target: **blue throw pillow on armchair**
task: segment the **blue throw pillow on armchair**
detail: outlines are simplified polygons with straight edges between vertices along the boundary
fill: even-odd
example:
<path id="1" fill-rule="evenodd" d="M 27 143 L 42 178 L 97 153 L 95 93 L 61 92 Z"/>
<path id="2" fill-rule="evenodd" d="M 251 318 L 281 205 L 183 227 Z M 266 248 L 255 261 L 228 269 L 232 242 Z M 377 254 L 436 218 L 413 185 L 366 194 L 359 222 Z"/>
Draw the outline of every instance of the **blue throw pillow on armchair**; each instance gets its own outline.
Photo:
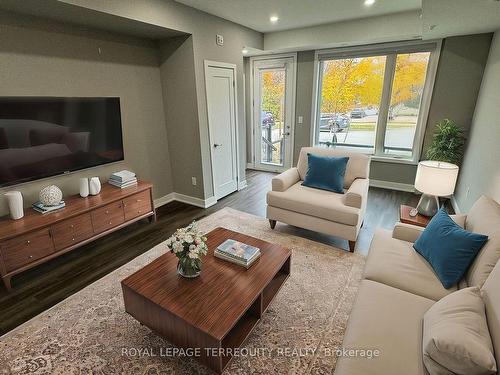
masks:
<path id="1" fill-rule="evenodd" d="M 467 231 L 462 228 L 452 220 L 442 207 L 438 212 L 431 220 L 413 246 L 415 250 L 429 262 L 443 285 L 447 289 L 455 285 L 460 281 L 475 258 L 488 239 L 488 236 Z"/>
<path id="2" fill-rule="evenodd" d="M 317 155 L 308 153 L 308 169 L 302 185 L 309 187 L 321 189 L 343 194 L 344 176 L 345 176 L 346 168 L 349 157 L 337 157 Z"/>

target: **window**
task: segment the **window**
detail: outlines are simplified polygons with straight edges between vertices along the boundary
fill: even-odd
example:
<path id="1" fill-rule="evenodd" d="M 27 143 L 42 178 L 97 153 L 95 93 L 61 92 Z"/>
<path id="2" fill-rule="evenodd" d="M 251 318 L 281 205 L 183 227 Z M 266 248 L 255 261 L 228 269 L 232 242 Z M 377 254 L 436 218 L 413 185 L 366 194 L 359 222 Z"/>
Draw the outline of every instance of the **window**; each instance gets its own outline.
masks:
<path id="1" fill-rule="evenodd" d="M 412 161 L 417 161 L 423 135 L 422 126 L 426 121 L 430 92 L 431 70 L 435 71 L 435 59 L 436 43 L 412 46 L 406 45 L 402 47 L 387 46 L 377 49 L 361 48 L 357 51 L 331 53 L 325 52 L 317 52 L 318 60 L 317 95 L 315 104 L 314 144 L 326 147 L 341 147 L 348 150 L 369 153 L 379 157 Z"/>

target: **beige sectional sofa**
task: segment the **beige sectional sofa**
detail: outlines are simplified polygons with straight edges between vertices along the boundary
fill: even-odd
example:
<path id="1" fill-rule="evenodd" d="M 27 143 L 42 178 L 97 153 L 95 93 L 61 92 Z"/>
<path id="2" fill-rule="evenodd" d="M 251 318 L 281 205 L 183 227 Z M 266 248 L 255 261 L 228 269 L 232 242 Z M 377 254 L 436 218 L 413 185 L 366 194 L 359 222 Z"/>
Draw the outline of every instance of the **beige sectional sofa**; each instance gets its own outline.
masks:
<path id="1" fill-rule="evenodd" d="M 426 260 L 413 250 L 412 244 L 418 237 L 424 228 L 398 223 L 392 232 L 380 229 L 376 232 L 371 245 L 359 291 L 349 319 L 342 348 L 379 350 L 379 356 L 370 359 L 363 357 L 342 357 L 338 359 L 335 375 L 362 375 L 366 374 L 381 375 L 417 375 L 428 374 L 423 362 L 422 338 L 423 316 L 430 307 L 443 297 L 459 289 L 471 286 L 480 286 L 483 300 L 485 304 L 487 321 L 497 363 L 500 364 L 500 261 L 500 204 L 483 196 L 474 205 L 468 215 L 459 215 L 452 217 L 456 222 L 467 230 L 488 235 L 489 239 L 459 285 L 445 290 Z"/>
<path id="2" fill-rule="evenodd" d="M 350 251 L 354 251 L 355 243 L 364 218 L 366 207 L 369 184 L 370 157 L 360 153 L 339 151 L 335 149 L 316 147 L 305 147 L 301 149 L 297 166 L 288 170 L 272 179 L 272 190 L 267 195 L 267 216 L 273 229 L 277 221 L 307 229 L 340 237 L 348 240 Z M 339 157 L 349 156 L 344 181 L 344 194 L 307 187 L 302 185 L 308 166 L 308 153 L 320 155 Z"/>

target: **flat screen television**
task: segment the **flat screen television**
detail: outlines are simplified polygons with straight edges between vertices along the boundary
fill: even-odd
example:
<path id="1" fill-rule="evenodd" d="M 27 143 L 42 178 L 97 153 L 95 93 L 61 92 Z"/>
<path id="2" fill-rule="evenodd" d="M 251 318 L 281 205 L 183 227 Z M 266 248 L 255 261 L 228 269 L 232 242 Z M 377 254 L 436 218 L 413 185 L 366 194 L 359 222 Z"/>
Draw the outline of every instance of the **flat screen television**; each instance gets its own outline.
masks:
<path id="1" fill-rule="evenodd" d="M 83 98 L 69 97 L 0 97 L 0 187 L 16 184 L 123 160 L 124 156 L 122 134 L 120 99 L 116 97 L 87 97 Z"/>

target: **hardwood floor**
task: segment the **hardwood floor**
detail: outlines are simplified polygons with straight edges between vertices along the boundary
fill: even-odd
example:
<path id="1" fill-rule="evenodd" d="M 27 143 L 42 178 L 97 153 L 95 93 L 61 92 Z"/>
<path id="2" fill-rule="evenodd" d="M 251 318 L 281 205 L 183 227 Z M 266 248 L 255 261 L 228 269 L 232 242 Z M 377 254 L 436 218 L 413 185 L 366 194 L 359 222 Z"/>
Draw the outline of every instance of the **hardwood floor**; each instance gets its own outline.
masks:
<path id="1" fill-rule="evenodd" d="M 186 225 L 193 220 L 197 220 L 227 206 L 258 216 L 265 216 L 265 196 L 271 185 L 271 180 L 274 174 L 265 172 L 247 171 L 248 188 L 226 197 L 210 208 L 204 209 L 177 202 L 160 207 L 157 211 L 157 223 L 151 224 L 146 221 L 141 221 L 30 270 L 13 277 L 12 281 L 13 291 L 8 294 L 2 285 L 0 289 L 0 335 L 8 331 L 73 294 L 166 239 L 178 228 Z M 370 188 L 366 217 L 355 250 L 366 255 L 375 228 L 380 227 L 391 229 L 399 217 L 398 210 L 400 204 L 416 205 L 418 198 L 415 194 L 374 188 Z M 347 241 L 283 224 L 278 222 L 275 229 L 283 232 L 305 237 L 348 250 Z"/>

